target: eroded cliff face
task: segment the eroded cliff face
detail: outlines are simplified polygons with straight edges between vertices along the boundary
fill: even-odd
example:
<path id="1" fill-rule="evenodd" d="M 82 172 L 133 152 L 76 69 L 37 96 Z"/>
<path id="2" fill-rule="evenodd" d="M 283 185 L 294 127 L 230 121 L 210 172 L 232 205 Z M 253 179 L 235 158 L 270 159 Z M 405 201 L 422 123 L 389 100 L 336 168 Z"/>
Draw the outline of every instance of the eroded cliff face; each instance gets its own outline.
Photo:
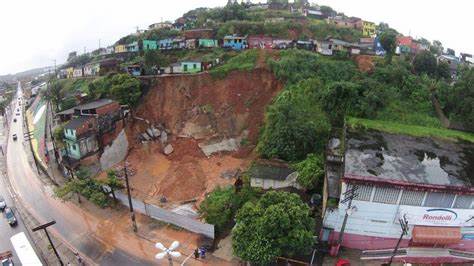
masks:
<path id="1" fill-rule="evenodd" d="M 208 74 L 157 77 L 151 81 L 152 85 L 133 115 L 134 119 L 127 124 L 127 132 L 130 145 L 134 147 L 128 158 L 136 173 L 131 179 L 134 194 L 149 201 L 158 202 L 161 197 L 165 196 L 169 204 L 194 199 L 200 200 L 207 193 L 219 185 L 231 184 L 233 175 L 238 169 L 245 170 L 251 160 L 253 148 L 257 141 L 259 128 L 263 125 L 265 109 L 283 87 L 271 72 L 263 67 L 250 72 L 232 72 L 225 79 L 219 80 L 214 79 Z M 159 128 L 161 132 L 168 131 L 165 145 L 159 139 L 143 143 L 138 139 L 151 126 Z M 169 143 L 173 148 L 172 154 L 163 155 L 164 149 Z"/>
<path id="2" fill-rule="evenodd" d="M 154 85 L 144 97 L 143 102 L 136 111 L 136 116 L 146 119 L 152 123 L 162 123 L 174 136 L 191 137 L 197 140 L 207 140 L 219 138 L 239 137 L 244 130 L 248 130 L 248 141 L 255 143 L 258 133 L 258 129 L 263 120 L 265 108 L 272 99 L 282 88 L 282 84 L 276 80 L 272 73 L 264 69 L 258 69 L 251 72 L 233 72 L 224 79 L 220 80 L 213 80 L 209 74 L 205 74 L 189 76 L 178 76 L 160 77 L 153 81 Z M 143 130 L 144 123 L 135 122 L 132 127 L 136 130 Z"/>

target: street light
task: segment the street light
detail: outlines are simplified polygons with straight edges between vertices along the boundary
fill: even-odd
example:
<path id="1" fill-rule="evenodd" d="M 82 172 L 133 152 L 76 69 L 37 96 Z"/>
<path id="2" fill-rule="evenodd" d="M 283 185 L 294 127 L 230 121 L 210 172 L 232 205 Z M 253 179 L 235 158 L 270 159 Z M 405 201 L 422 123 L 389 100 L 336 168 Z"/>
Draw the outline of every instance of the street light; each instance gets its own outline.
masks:
<path id="1" fill-rule="evenodd" d="M 179 243 L 178 241 L 174 241 L 169 248 L 167 248 L 161 243 L 156 243 L 155 246 L 157 248 L 163 251 L 161 252 L 156 254 L 155 257 L 158 260 L 160 260 L 167 256 L 169 264 L 171 266 L 173 265 L 172 258 L 173 257 L 177 258 L 181 256 L 181 253 L 177 251 L 173 251 L 179 247 Z"/>
<path id="2" fill-rule="evenodd" d="M 50 222 L 39 226 L 32 229 L 33 232 L 40 230 L 44 230 L 45 233 L 47 237 L 51 247 L 59 262 L 61 266 L 65 265 L 64 264 L 59 255 L 53 243 L 47 230 L 47 226 L 48 227 L 57 223 L 54 220 Z"/>

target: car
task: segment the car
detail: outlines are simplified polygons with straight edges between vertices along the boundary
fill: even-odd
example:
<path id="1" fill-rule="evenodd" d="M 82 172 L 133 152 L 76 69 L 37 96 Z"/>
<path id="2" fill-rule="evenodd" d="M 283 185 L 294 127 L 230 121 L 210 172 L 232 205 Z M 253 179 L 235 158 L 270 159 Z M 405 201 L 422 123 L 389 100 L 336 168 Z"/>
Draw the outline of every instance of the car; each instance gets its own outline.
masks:
<path id="1" fill-rule="evenodd" d="M 0 210 L 2 213 L 5 209 L 7 205 L 6 206 L 6 202 L 3 197 L 0 196 Z"/>
<path id="2" fill-rule="evenodd" d="M 17 134 L 13 134 L 12 137 L 13 137 L 13 141 L 16 141 L 17 139 Z"/>
<path id="3" fill-rule="evenodd" d="M 20 111 L 18 107 L 17 110 L 18 113 Z"/>
<path id="4" fill-rule="evenodd" d="M 8 207 L 6 207 L 4 213 L 5 213 L 5 217 L 7 220 L 10 226 L 14 226 L 17 225 L 17 220 L 14 214 L 12 209 Z"/>
<path id="5" fill-rule="evenodd" d="M 15 118 L 14 117 L 13 122 L 17 122 L 17 119 Z"/>
<path id="6" fill-rule="evenodd" d="M 21 113 L 16 113 L 16 116 L 19 116 L 20 114 Z"/>

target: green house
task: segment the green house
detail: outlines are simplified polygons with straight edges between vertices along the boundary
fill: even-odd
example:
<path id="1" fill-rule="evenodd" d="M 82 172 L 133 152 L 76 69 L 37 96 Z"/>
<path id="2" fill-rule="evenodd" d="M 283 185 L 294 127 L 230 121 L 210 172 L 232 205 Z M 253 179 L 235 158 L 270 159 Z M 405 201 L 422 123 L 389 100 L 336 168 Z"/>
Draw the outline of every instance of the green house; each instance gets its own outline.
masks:
<path id="1" fill-rule="evenodd" d="M 158 48 L 157 41 L 153 40 L 143 40 L 143 49 L 144 51 L 149 50 L 156 50 Z"/>
<path id="2" fill-rule="evenodd" d="M 182 73 L 197 73 L 202 71 L 202 62 L 198 61 L 182 61 L 181 64 Z"/>
<path id="3" fill-rule="evenodd" d="M 206 48 L 213 48 L 218 47 L 218 41 L 214 39 L 199 39 L 198 43 L 199 47 Z"/>
<path id="4" fill-rule="evenodd" d="M 70 159 L 75 160 L 79 160 L 96 152 L 99 150 L 97 138 L 95 132 L 96 126 L 95 118 L 90 116 L 74 118 L 67 123 L 64 127 L 64 139 L 66 146 L 66 156 Z"/>

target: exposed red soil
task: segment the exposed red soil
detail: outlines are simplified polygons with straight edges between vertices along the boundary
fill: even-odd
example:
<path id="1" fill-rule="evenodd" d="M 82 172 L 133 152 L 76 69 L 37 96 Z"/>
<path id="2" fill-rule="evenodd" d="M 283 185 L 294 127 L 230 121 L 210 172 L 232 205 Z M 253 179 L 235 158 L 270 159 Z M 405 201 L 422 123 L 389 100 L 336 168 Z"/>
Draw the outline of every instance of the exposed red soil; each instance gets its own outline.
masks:
<path id="1" fill-rule="evenodd" d="M 354 61 L 355 61 L 357 65 L 359 70 L 363 72 L 371 72 L 374 70 L 375 66 L 374 62 L 373 61 L 373 57 L 369 55 L 358 55 L 354 57 Z"/>
<path id="2" fill-rule="evenodd" d="M 135 138 L 149 126 L 145 121 L 135 120 L 127 126 L 127 134 L 133 147 L 128 160 L 137 173 L 131 178 L 133 194 L 147 201 L 159 204 L 159 199 L 163 196 L 170 202 L 169 207 L 193 199 L 200 202 L 207 193 L 213 190 L 216 186 L 232 184 L 235 180 L 223 178 L 222 173 L 228 171 L 243 170 L 247 168 L 253 156 L 253 148 L 256 143 L 260 127 L 263 122 L 266 107 L 283 86 L 264 65 L 265 52 L 259 56 L 258 68 L 251 72 L 232 72 L 225 79 L 215 80 L 208 74 L 158 77 L 154 80 L 154 84 L 133 116 L 144 119 L 155 125 L 161 124 L 170 131 L 169 140 L 175 150 L 168 157 L 162 154 L 163 147 L 158 141 L 139 144 Z M 197 144 L 212 141 L 219 141 L 226 138 L 238 138 L 246 135 L 247 144 L 238 151 L 221 153 L 206 157 Z"/>

